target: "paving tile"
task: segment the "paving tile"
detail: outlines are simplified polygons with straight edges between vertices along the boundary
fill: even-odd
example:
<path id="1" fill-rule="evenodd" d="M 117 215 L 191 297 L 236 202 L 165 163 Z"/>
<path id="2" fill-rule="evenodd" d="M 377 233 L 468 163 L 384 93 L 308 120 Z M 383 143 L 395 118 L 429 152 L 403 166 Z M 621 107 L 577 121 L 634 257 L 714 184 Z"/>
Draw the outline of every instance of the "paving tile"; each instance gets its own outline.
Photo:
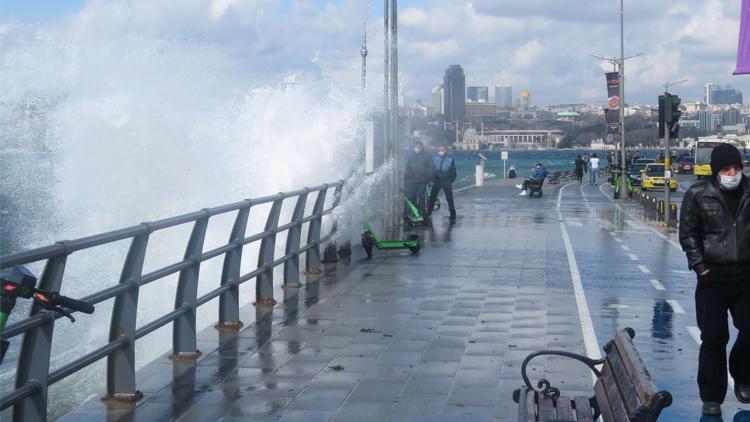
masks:
<path id="1" fill-rule="evenodd" d="M 392 411 L 395 414 L 402 414 L 421 415 L 423 416 L 439 414 L 442 410 L 446 403 L 448 396 L 447 394 L 404 393 L 400 396 L 398 401 Z"/>
<path id="2" fill-rule="evenodd" d="M 314 388 L 309 388 L 304 391 L 289 405 L 289 409 L 300 410 L 331 411 L 335 411 L 348 395 L 350 389 L 327 389 L 316 387 Z"/>
<path id="3" fill-rule="evenodd" d="M 351 393 L 350 399 L 354 401 L 379 402 L 396 402 L 402 389 L 404 384 L 393 382 L 367 381 L 362 381 Z"/>

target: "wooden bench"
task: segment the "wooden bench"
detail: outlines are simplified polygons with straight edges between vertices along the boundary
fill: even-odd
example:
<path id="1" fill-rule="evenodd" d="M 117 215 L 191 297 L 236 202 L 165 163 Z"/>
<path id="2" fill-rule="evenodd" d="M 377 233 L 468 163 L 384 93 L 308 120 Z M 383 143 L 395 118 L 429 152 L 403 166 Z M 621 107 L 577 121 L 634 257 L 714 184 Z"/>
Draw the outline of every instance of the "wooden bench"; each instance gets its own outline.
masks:
<path id="1" fill-rule="evenodd" d="M 562 351 L 541 351 L 530 354 L 522 364 L 522 374 L 526 387 L 514 391 L 513 398 L 519 405 L 518 422 L 537 421 L 595 421 L 600 415 L 604 422 L 645 421 L 656 421 L 662 410 L 672 404 L 672 395 L 666 391 L 658 391 L 632 340 L 635 334 L 631 327 L 620 331 L 604 348 L 606 355 L 604 359 L 594 360 L 584 356 Z M 540 380 L 537 385 L 538 391 L 532 386 L 526 372 L 527 365 L 533 358 L 544 355 L 552 355 L 568 357 L 580 361 L 591 369 L 596 376 L 593 397 L 565 397 L 560 395 L 560 390 L 554 387 L 545 379 Z"/>
<path id="2" fill-rule="evenodd" d="M 548 183 L 551 184 L 558 184 L 560 181 L 561 172 L 559 171 L 555 172 L 549 177 L 549 179 Z"/>

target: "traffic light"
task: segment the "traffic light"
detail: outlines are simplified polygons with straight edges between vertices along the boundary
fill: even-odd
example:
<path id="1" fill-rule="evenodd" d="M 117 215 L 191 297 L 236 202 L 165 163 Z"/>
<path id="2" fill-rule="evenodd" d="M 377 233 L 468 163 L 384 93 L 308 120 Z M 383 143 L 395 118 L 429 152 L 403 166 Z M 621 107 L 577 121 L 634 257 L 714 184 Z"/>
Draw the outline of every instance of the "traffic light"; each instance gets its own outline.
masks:
<path id="1" fill-rule="evenodd" d="M 682 113 L 679 108 L 681 100 L 678 96 L 667 93 L 660 95 L 658 101 L 659 113 L 659 120 L 658 124 L 659 130 L 659 138 L 664 138 L 664 124 L 666 120 L 670 133 L 670 138 L 674 139 L 679 137 L 679 123 L 678 123 Z"/>
<path id="2" fill-rule="evenodd" d="M 670 118 L 669 122 L 675 125 L 678 123 L 682 113 L 680 109 L 681 99 L 676 95 L 670 95 L 671 102 L 670 109 L 671 113 L 670 114 Z"/>

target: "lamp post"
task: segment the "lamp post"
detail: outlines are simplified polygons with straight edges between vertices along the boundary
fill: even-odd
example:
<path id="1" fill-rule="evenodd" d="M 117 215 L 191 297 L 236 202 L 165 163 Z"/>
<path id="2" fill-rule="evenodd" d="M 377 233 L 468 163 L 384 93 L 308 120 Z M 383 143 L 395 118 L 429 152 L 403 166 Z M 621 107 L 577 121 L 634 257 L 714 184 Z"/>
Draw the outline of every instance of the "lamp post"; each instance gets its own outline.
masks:
<path id="1" fill-rule="evenodd" d="M 402 217 L 400 204 L 401 174 L 398 120 L 399 116 L 398 103 L 398 53 L 397 30 L 397 0 L 384 0 L 384 135 L 385 141 L 384 156 L 385 162 L 392 166 L 388 179 L 385 206 L 385 230 L 388 238 L 397 238 L 400 233 L 400 229 Z"/>

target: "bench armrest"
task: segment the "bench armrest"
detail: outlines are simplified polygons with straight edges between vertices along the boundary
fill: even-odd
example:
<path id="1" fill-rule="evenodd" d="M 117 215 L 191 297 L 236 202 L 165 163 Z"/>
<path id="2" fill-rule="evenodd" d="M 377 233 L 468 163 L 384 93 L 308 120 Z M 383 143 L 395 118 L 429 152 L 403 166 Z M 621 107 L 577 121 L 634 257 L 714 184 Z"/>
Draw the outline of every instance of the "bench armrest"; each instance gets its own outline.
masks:
<path id="1" fill-rule="evenodd" d="M 532 353 L 525 358 L 522 364 L 521 371 L 522 377 L 527 389 L 538 393 L 547 397 L 556 398 L 560 397 L 560 390 L 550 385 L 552 384 L 546 379 L 539 380 L 536 389 L 532 384 L 527 374 L 527 366 L 530 361 L 536 357 L 546 355 L 551 355 L 567 357 L 581 362 L 594 372 L 598 379 L 601 375 L 600 370 L 595 367 L 601 365 L 605 362 L 604 358 L 597 360 L 591 359 L 585 356 L 563 351 L 545 350 Z"/>

